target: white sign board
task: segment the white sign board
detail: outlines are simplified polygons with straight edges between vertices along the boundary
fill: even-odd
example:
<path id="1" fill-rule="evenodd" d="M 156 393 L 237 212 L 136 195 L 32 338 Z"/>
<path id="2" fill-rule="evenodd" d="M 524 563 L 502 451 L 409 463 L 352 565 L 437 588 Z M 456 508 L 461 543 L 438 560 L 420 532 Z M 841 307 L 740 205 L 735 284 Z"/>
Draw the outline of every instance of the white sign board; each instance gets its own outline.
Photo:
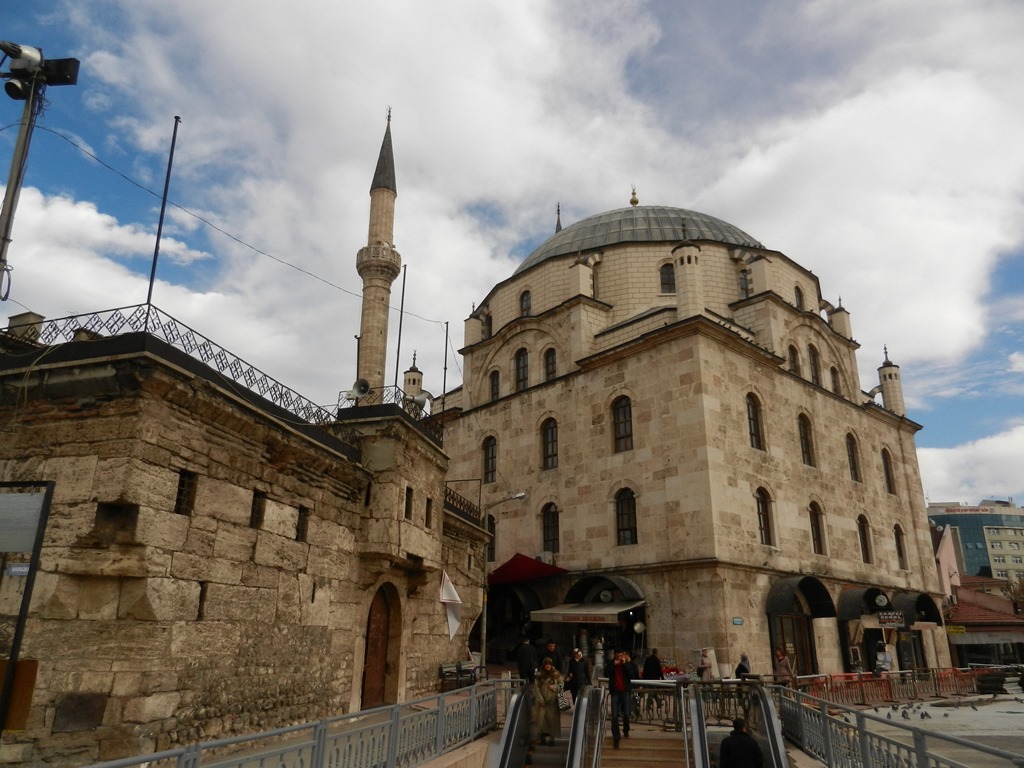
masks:
<path id="1" fill-rule="evenodd" d="M 45 493 L 34 492 L 32 493 L 0 493 L 0 552 L 32 552 L 45 498 Z"/>

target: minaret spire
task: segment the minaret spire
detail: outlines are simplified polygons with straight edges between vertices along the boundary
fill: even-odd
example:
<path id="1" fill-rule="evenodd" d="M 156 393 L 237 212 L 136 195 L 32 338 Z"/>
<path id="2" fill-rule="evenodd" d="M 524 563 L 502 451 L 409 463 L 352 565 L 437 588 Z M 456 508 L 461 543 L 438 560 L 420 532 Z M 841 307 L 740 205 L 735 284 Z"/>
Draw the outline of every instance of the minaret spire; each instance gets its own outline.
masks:
<path id="1" fill-rule="evenodd" d="M 391 133 L 391 112 L 388 108 L 387 125 L 370 190 L 371 200 L 367 246 L 358 251 L 356 268 L 363 282 L 360 333 L 360 346 L 358 378 L 367 380 L 372 390 L 383 387 L 384 381 L 391 286 L 401 270 L 401 257 L 393 245 L 394 215 L 397 193 Z"/>

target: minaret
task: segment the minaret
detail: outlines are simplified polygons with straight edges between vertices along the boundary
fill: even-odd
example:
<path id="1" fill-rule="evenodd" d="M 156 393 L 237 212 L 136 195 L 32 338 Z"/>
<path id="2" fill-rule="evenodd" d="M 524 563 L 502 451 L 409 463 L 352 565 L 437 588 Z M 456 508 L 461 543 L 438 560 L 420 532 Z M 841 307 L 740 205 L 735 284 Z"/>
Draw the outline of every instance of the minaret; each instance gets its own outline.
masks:
<path id="1" fill-rule="evenodd" d="M 882 395 L 883 407 L 900 416 L 906 415 L 902 386 L 900 378 L 899 366 L 891 362 L 888 356 L 887 348 L 884 348 L 885 359 L 882 365 L 878 368 L 879 384 Z"/>
<path id="2" fill-rule="evenodd" d="M 400 254 L 393 248 L 394 211 L 397 194 L 389 109 L 386 129 L 370 191 L 371 200 L 367 246 L 358 251 L 356 267 L 363 284 L 357 377 L 367 381 L 371 389 L 378 389 L 384 386 L 384 380 L 391 287 L 401 268 Z"/>

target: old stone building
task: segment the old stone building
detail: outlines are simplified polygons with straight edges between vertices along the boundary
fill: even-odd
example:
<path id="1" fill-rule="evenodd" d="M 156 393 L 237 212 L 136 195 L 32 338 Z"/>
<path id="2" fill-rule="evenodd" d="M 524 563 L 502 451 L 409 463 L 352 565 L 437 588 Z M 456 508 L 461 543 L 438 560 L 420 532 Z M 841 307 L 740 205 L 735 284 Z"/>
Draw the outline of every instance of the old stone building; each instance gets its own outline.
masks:
<path id="1" fill-rule="evenodd" d="M 474 504 L 456 503 L 445 485 L 448 462 L 438 433 L 403 396 L 383 398 L 383 343 L 367 343 L 361 360 L 377 381 L 375 395 L 328 413 L 152 306 L 53 321 L 22 315 L 0 334 L 0 481 L 55 481 L 53 501 L 20 655 L 37 668 L 23 724 L 5 734 L 0 763 L 76 765 L 236 734 L 250 733 L 436 692 L 439 664 L 466 658 L 468 621 L 451 638 L 445 605 L 439 599 L 443 571 L 449 574 L 470 620 L 481 611 L 481 569 L 487 537 Z M 362 334 L 387 337 L 387 288 L 371 260 L 398 261 L 389 239 L 395 194 L 389 125 L 373 185 L 369 246 L 359 253 L 360 274 L 375 281 L 375 305 L 364 312 Z M 25 582 L 22 573 L 5 566 L 25 561 L 27 554 L 7 553 L 0 585 L 0 644 L 9 650 Z"/>
<path id="2" fill-rule="evenodd" d="M 452 458 L 451 477 L 479 479 L 487 522 L 495 534 L 493 566 L 504 565 L 488 596 L 490 657 L 497 658 L 526 634 L 554 636 L 562 645 L 655 647 L 681 665 L 708 646 L 725 675 L 747 651 L 757 672 L 770 672 L 772 648 L 786 647 L 800 675 L 872 668 L 876 642 L 886 640 L 904 668 L 948 663 L 914 438 L 919 426 L 906 417 L 898 367 L 885 356 L 874 391 L 862 392 L 850 316 L 844 307 L 824 299 L 815 274 L 727 222 L 691 210 L 638 204 L 635 192 L 630 206 L 561 227 L 486 295 L 465 322 L 464 384 L 446 396 L 446 449 Z"/>

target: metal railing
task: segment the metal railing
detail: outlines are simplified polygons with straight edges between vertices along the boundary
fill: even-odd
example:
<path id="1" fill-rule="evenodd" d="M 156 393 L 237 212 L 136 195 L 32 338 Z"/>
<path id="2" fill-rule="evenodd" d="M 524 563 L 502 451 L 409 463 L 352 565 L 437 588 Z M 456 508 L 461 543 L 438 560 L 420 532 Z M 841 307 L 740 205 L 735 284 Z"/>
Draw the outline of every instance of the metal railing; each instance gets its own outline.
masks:
<path id="1" fill-rule="evenodd" d="M 366 394 L 358 396 L 345 391 L 339 392 L 337 406 L 337 410 L 340 416 L 346 409 L 382 405 L 396 405 L 412 417 L 428 436 L 440 445 L 443 441 L 443 423 L 438 419 L 432 418 L 416 400 L 408 395 L 397 386 L 386 386 L 373 390 L 369 390 Z"/>
<path id="2" fill-rule="evenodd" d="M 386 768 L 411 768 L 468 743 L 498 727 L 499 706 L 505 703 L 518 681 L 493 680 L 455 691 L 417 700 L 255 734 L 221 739 L 155 753 L 100 763 L 91 768 L 130 768 L 135 765 L 150 768 Z"/>
<path id="3" fill-rule="evenodd" d="M 692 682 L 688 689 L 689 704 L 693 735 L 693 753 L 695 767 L 700 768 L 716 764 L 707 730 L 708 725 L 731 727 L 735 718 L 744 718 L 750 731 L 769 751 L 765 764 L 778 768 L 788 768 L 789 763 L 785 751 L 782 727 L 775 709 L 775 704 L 759 680 L 722 680 L 711 682 Z"/>
<path id="4" fill-rule="evenodd" d="M 684 723 L 683 684 L 679 681 L 663 680 L 665 681 L 634 679 L 632 683 L 632 705 L 629 716 L 631 722 L 658 726 L 667 730 L 682 731 Z M 598 678 L 599 683 L 607 689 L 607 678 Z M 608 697 L 607 710 L 610 715 L 610 697 Z"/>
<path id="5" fill-rule="evenodd" d="M 575 707 L 570 735 L 569 749 L 566 762 L 566 768 L 596 768 L 600 765 L 605 724 L 606 722 L 605 689 L 595 686 L 585 686 L 579 692 Z"/>
<path id="6" fill-rule="evenodd" d="M 3 333 L 7 338 L 28 344 L 43 347 L 74 341 L 119 336 L 135 332 L 144 332 L 179 349 L 237 383 L 306 422 L 327 428 L 337 438 L 354 446 L 356 435 L 351 429 L 336 423 L 335 413 L 296 392 L 155 306 L 142 304 L 9 326 Z"/>
<path id="7" fill-rule="evenodd" d="M 789 688 L 770 686 L 770 690 L 778 708 L 784 735 L 803 750 L 833 768 L 960 768 L 982 766 L 1024 768 L 1024 753 L 1015 753 L 945 734 L 903 724 L 865 710 L 856 709 Z M 894 706 L 900 709 L 915 706 L 907 704 Z"/>
<path id="8" fill-rule="evenodd" d="M 889 672 L 877 677 L 869 673 L 851 673 L 831 675 L 800 676 L 797 680 L 797 688 L 805 693 L 837 703 L 865 705 L 871 703 L 959 695 L 969 695 L 977 693 L 977 677 L 991 670 L 971 668 L 967 669 L 945 668 L 941 669 L 925 669 Z"/>

